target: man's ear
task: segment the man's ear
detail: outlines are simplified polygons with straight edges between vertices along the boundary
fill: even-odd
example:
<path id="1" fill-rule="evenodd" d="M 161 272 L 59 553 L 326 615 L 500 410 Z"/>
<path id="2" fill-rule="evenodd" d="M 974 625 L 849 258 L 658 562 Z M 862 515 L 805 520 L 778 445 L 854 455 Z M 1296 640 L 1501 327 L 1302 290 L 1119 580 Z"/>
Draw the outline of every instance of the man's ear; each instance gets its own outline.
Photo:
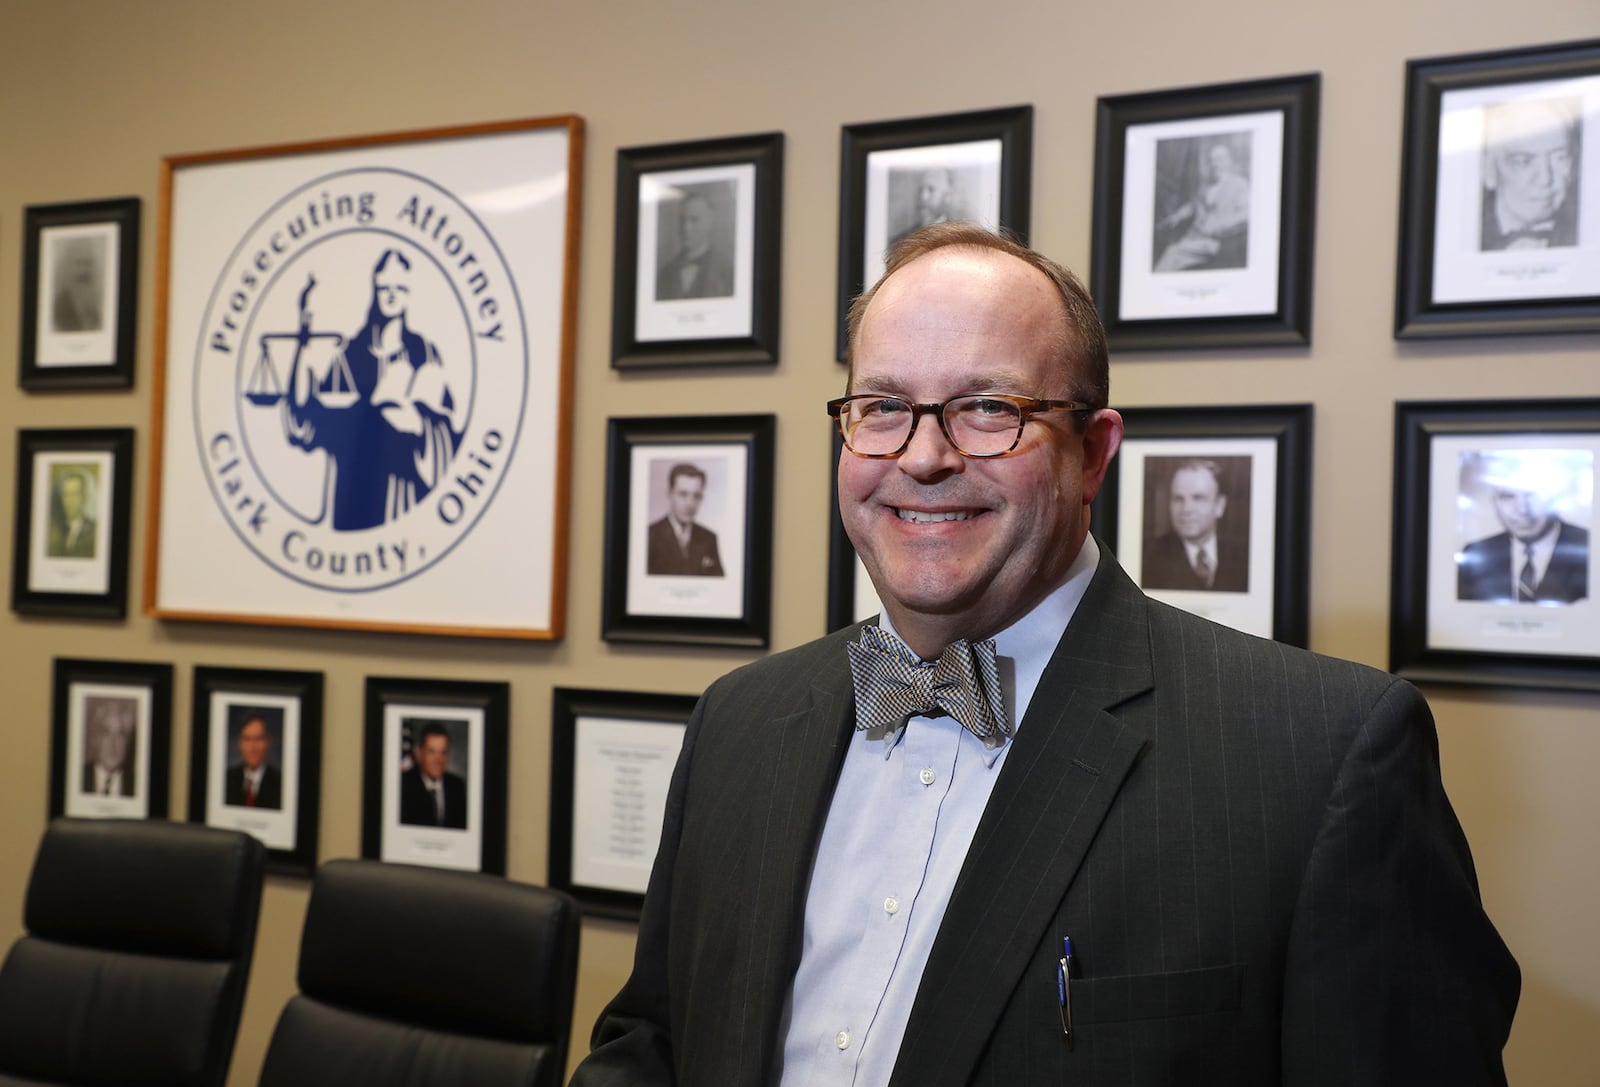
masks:
<path id="1" fill-rule="evenodd" d="M 1096 411 L 1086 424 L 1083 436 L 1083 502 L 1088 503 L 1098 494 L 1110 464 L 1120 446 L 1124 431 L 1123 419 L 1117 411 L 1108 408 Z"/>

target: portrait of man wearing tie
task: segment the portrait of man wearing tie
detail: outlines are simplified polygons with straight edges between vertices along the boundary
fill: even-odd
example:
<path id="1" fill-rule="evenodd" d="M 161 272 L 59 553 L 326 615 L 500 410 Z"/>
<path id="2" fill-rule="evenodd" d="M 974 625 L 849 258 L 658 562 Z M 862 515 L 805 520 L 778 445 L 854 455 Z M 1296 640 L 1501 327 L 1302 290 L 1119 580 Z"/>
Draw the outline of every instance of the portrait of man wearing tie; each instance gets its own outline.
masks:
<path id="1" fill-rule="evenodd" d="M 687 576 L 720 577 L 725 575 L 720 559 L 716 533 L 696 521 L 705 496 L 707 473 L 694 463 L 675 463 L 668 471 L 668 513 L 648 526 L 647 535 L 646 573 L 653 576 Z"/>
<path id="2" fill-rule="evenodd" d="M 1460 507 L 1473 513 L 1488 504 L 1503 531 L 1467 543 L 1456 557 L 1459 600 L 1511 604 L 1564 605 L 1588 598 L 1589 530 L 1561 516 L 1586 519 L 1591 511 L 1584 497 L 1593 492 L 1593 453 L 1583 449 L 1547 449 L 1543 450 L 1495 450 L 1463 454 Z"/>
<path id="3" fill-rule="evenodd" d="M 1502 1056 L 1519 990 L 1519 970 L 1483 909 L 1467 842 L 1443 789 L 1434 721 L 1419 691 L 1387 672 L 1244 634 L 1146 596 L 1091 531 L 1090 508 L 1122 439 L 1105 334 L 1092 299 L 1072 273 L 1032 249 L 971 224 L 934 224 L 892 249 L 884 276 L 849 307 L 847 385 L 824 406 L 843 440 L 835 471 L 840 519 L 884 606 L 881 615 L 740 666 L 708 687 L 690 718 L 669 790 L 629 978 L 599 1017 L 569 1087 L 797 1087 L 816 1084 L 1124 1087 L 1505 1084 Z"/>
<path id="4" fill-rule="evenodd" d="M 658 266 L 655 297 L 658 301 L 731 297 L 734 292 L 734 269 L 731 251 L 734 232 L 733 181 L 721 181 L 680 187 L 684 193 L 680 200 L 664 202 L 658 212 L 658 250 L 667 254 Z M 668 224 L 671 218 L 676 218 L 675 230 Z"/>
<path id="5" fill-rule="evenodd" d="M 1484 146 L 1482 160 L 1482 223 L 1480 246 L 1483 251 L 1569 247 L 1577 245 L 1581 187 L 1579 119 L 1579 100 L 1572 97 L 1502 102 L 1484 109 Z"/>
<path id="6" fill-rule="evenodd" d="M 137 747 L 136 724 L 137 705 L 134 699 L 96 696 L 85 698 L 84 759 L 80 788 L 83 793 L 102 796 L 133 797 L 137 791 Z"/>
<path id="7" fill-rule="evenodd" d="M 50 558 L 93 559 L 97 553 L 97 520 L 91 515 L 92 479 L 99 473 L 96 465 L 70 465 L 53 467 L 54 487 L 51 503 L 51 514 L 46 543 L 46 555 Z"/>
<path id="8" fill-rule="evenodd" d="M 1149 457 L 1145 462 L 1147 488 L 1154 487 L 1153 504 L 1166 507 L 1168 529 L 1158 532 L 1160 519 L 1147 517 L 1148 538 L 1142 552 L 1141 584 L 1143 588 L 1241 592 L 1248 591 L 1249 556 L 1248 547 L 1248 457 L 1204 458 Z M 1230 495 L 1235 491 L 1240 500 L 1229 515 Z M 1229 486 L 1229 476 L 1241 478 L 1241 484 Z"/>
<path id="9" fill-rule="evenodd" d="M 235 739 L 240 761 L 229 766 L 224 779 L 224 804 L 229 806 L 273 810 L 282 810 L 282 776 L 274 754 L 282 728 L 283 710 L 268 708 L 234 707 L 229 716 L 240 719 Z"/>
<path id="10" fill-rule="evenodd" d="M 400 795 L 400 822 L 407 825 L 466 829 L 468 822 L 466 780 L 449 769 L 452 762 L 452 726 L 464 733 L 464 726 L 459 722 L 408 717 L 402 724 L 411 734 L 410 766 L 403 765 Z"/>

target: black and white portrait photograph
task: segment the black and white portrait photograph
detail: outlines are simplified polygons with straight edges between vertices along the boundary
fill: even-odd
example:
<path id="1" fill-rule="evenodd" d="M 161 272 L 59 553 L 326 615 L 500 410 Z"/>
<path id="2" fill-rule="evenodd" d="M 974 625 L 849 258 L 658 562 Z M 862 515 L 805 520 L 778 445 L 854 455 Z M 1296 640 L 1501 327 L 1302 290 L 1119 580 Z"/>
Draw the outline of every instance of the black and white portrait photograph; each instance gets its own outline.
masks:
<path id="1" fill-rule="evenodd" d="M 748 467 L 744 450 L 740 445 L 719 444 L 675 446 L 640 445 L 633 448 L 633 508 L 631 540 L 628 610 L 631 614 L 677 614 L 713 618 L 737 618 L 742 611 L 742 587 L 745 571 L 744 541 L 746 512 L 744 505 Z"/>
<path id="2" fill-rule="evenodd" d="M 1402 339 L 1596 331 L 1600 324 L 1600 41 L 1586 41 L 1407 61 L 1398 273 L 1394 335 Z"/>
<path id="3" fill-rule="evenodd" d="M 55 659 L 53 669 L 51 814 L 93 818 L 150 818 L 166 816 L 170 724 L 171 666 L 131 662 Z"/>
<path id="4" fill-rule="evenodd" d="M 128 527 L 133 431 L 125 427 L 102 430 L 19 430 L 18 435 L 17 502 L 12 607 L 24 613 L 119 617 L 125 613 L 128 551 Z"/>
<path id="5" fill-rule="evenodd" d="M 1600 679 L 1600 608 L 1596 604 L 1597 562 L 1592 540 L 1597 502 L 1596 467 L 1600 465 L 1600 400 L 1401 401 L 1397 404 L 1394 500 L 1394 577 L 1391 589 L 1391 670 L 1408 677 L 1470 683 L 1495 683 L 1592 690 Z"/>
<path id="6" fill-rule="evenodd" d="M 1448 304 L 1566 298 L 1600 294 L 1600 263 L 1592 255 L 1600 234 L 1600 185 L 1596 167 L 1586 162 L 1585 128 L 1600 125 L 1600 75 L 1592 78 L 1478 87 L 1444 92 L 1440 99 L 1432 302 Z"/>
<path id="7" fill-rule="evenodd" d="M 1567 606 L 1589 598 L 1590 534 L 1594 498 L 1595 458 L 1593 450 L 1578 448 L 1486 448 L 1459 453 L 1460 477 L 1458 496 L 1457 600 L 1520 606 Z"/>
<path id="8" fill-rule="evenodd" d="M 505 684 L 369 678 L 367 685 L 367 717 L 363 855 L 389 861 L 504 873 L 509 687 Z"/>
<path id="9" fill-rule="evenodd" d="M 268 848 L 269 867 L 282 874 L 310 875 L 316 865 L 323 677 L 321 673 L 201 666 L 195 667 L 193 688 L 189 820 L 252 834 Z"/>
<path id="10" fill-rule="evenodd" d="M 97 388 L 126 387 L 132 383 L 139 200 L 129 199 L 28 207 L 26 213 L 21 368 L 21 384 L 26 388 L 67 387 Z"/>
<path id="11" fill-rule="evenodd" d="M 1308 343 L 1310 339 L 1320 88 L 1320 76 L 1307 75 L 1100 97 L 1097 107 L 1089 283 L 1113 349 L 1187 349 Z"/>
<path id="12" fill-rule="evenodd" d="M 685 170 L 649 172 L 638 179 L 638 228 L 636 258 L 635 335 L 641 342 L 750 337 L 753 327 L 752 294 L 754 267 L 755 191 L 756 167 L 748 162 Z"/>
<path id="13" fill-rule="evenodd" d="M 1126 137 L 1124 210 L 1119 291 L 1121 318 L 1132 320 L 1270 314 L 1278 309 L 1278 271 L 1284 143 L 1284 114 L 1279 110 L 1131 125 Z"/>
<path id="14" fill-rule="evenodd" d="M 1144 462 L 1144 540 L 1140 584 L 1147 589 L 1178 589 L 1202 592 L 1247 592 L 1249 588 L 1250 558 L 1251 457 L 1245 456 L 1148 456 Z"/>
<path id="15" fill-rule="evenodd" d="M 1243 131 L 1157 140 L 1155 151 L 1155 180 L 1152 267 L 1154 273 L 1243 268 L 1247 265 L 1251 202 L 1251 132 Z"/>
<path id="16" fill-rule="evenodd" d="M 1093 529 L 1151 597 L 1245 632 L 1304 647 L 1309 633 L 1309 541 L 1313 406 L 1301 403 L 1192 407 L 1140 407 L 1123 409 L 1126 436 L 1092 505 Z"/>
<path id="17" fill-rule="evenodd" d="M 943 221 L 973 221 L 992 229 L 1003 228 L 1026 242 L 1030 225 L 1033 106 L 1017 106 L 979 111 L 845 125 L 842 132 L 836 346 L 838 361 L 844 361 L 844 320 L 852 299 L 882 276 L 887 251 L 913 231 Z"/>
<path id="18" fill-rule="evenodd" d="M 783 133 L 763 134 L 619 149 L 618 164 L 612 343 L 612 366 L 620 368 L 776 362 L 779 321 Z"/>
<path id="19" fill-rule="evenodd" d="M 766 644 L 770 583 L 774 416 L 737 416 L 616 418 L 608 421 L 607 513 L 602 635 L 609 640 L 684 641 L 699 644 Z"/>

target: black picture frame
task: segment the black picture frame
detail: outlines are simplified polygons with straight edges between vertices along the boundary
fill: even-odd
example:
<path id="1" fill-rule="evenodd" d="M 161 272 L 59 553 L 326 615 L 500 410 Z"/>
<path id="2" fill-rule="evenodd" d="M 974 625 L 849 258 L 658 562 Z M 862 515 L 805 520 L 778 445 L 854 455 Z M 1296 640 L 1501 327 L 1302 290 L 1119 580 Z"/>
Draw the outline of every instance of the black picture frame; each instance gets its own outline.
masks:
<path id="1" fill-rule="evenodd" d="M 141 200 L 135 196 L 93 201 L 30 206 L 24 209 L 24 251 L 18 384 L 26 390 L 132 388 L 135 359 L 138 268 Z"/>
<path id="2" fill-rule="evenodd" d="M 1589 538 L 1595 517 L 1595 468 L 1600 459 L 1600 399 L 1543 399 L 1508 401 L 1401 401 L 1395 407 L 1395 464 L 1389 669 L 1413 682 L 1600 691 L 1600 609 L 1592 592 L 1598 573 Z M 1543 572 L 1531 578 L 1533 601 L 1516 600 L 1517 535 L 1534 532 L 1545 516 L 1555 516 L 1555 546 L 1543 559 Z M 1522 494 L 1537 496 L 1524 507 Z"/>
<path id="3" fill-rule="evenodd" d="M 1600 39 L 1579 42 L 1411 60 L 1405 68 L 1405 115 L 1394 336 L 1399 339 L 1589 332 L 1600 330 L 1600 268 L 1593 255 L 1600 238 L 1579 236 L 1581 205 L 1600 203 L 1600 146 L 1583 146 L 1581 132 L 1600 125 L 1593 104 L 1600 95 Z M 1558 144 L 1566 166 L 1552 166 L 1531 189 L 1511 175 L 1503 183 L 1500 161 L 1492 148 L 1527 138 L 1538 143 L 1521 149 L 1545 161 Z M 1440 139 L 1447 126 L 1452 138 Z"/>
<path id="4" fill-rule="evenodd" d="M 1277 78 L 1100 97 L 1097 106 L 1090 281 L 1113 350 L 1140 350 L 1307 345 L 1311 339 L 1320 74 L 1310 73 Z"/>
<path id="5" fill-rule="evenodd" d="M 847 125 L 842 128 L 836 357 L 842 362 L 846 359 L 846 318 L 851 301 L 882 273 L 882 254 L 903 234 L 936 218 L 969 219 L 1002 229 L 1025 243 L 1030 230 L 1033 109 L 1032 105 Z M 944 208 L 920 196 L 918 175 L 943 174 L 944 180 L 938 190 Z M 876 255 L 869 274 L 868 251 Z"/>
<path id="6" fill-rule="evenodd" d="M 585 915 L 637 922 L 659 839 L 666 791 L 697 696 L 556 687 L 552 696 L 552 746 L 548 885 L 573 895 Z"/>
<path id="7" fill-rule="evenodd" d="M 784 133 L 770 133 L 618 149 L 612 336 L 612 367 L 622 369 L 711 365 L 775 364 L 778 360 L 781 290 L 782 193 Z M 706 263 L 685 260 L 681 242 L 675 251 L 663 240 L 670 226 L 706 231 Z M 640 253 L 648 249 L 657 258 L 645 266 Z M 684 218 L 692 200 L 702 214 Z"/>
<path id="8" fill-rule="evenodd" d="M 831 475 L 830 491 L 828 557 L 828 583 L 826 609 L 826 631 L 831 632 L 882 612 L 881 604 L 843 524 L 839 503 L 837 471 Z M 832 437 L 832 463 L 836 465 L 844 450 L 843 438 L 838 426 L 830 421 Z"/>
<path id="9" fill-rule="evenodd" d="M 770 640 L 774 455 L 776 416 L 767 414 L 683 417 L 614 417 L 608 420 L 606 510 L 602 635 L 606 641 L 691 644 L 765 648 Z M 674 543 L 667 517 L 671 487 L 692 488 L 697 473 L 702 504 L 697 503 L 688 546 Z"/>
<path id="10" fill-rule="evenodd" d="M 394 677 L 366 677 L 365 690 L 362 813 L 362 858 L 477 871 L 500 876 L 506 875 L 510 687 L 506 682 Z M 417 814 L 404 781 L 412 771 L 411 742 L 437 724 L 449 741 L 445 771 L 444 824 L 436 824 Z"/>
<path id="11" fill-rule="evenodd" d="M 52 737 L 50 763 L 49 815 L 100 818 L 164 819 L 168 816 L 173 668 L 169 663 L 57 657 L 52 664 Z M 95 767 L 108 764 L 117 772 L 103 779 Z"/>
<path id="12" fill-rule="evenodd" d="M 1116 552 L 1130 576 L 1152 596 L 1230 626 L 1298 647 L 1307 646 L 1309 619 L 1309 567 L 1313 407 L 1310 403 L 1203 407 L 1145 407 L 1121 409 L 1126 427 L 1123 443 L 1090 510 L 1097 535 Z M 1212 586 L 1187 586 L 1169 570 L 1166 545 L 1178 540 L 1178 532 L 1170 532 L 1170 488 L 1179 470 L 1190 469 L 1197 460 L 1220 484 L 1226 504 L 1213 523 L 1218 545 Z M 1262 487 L 1262 475 L 1270 475 L 1270 483 Z"/>
<path id="13" fill-rule="evenodd" d="M 132 428 L 18 429 L 11 608 L 21 615 L 122 619 L 126 616 L 131 523 L 131 495 L 135 433 Z M 69 499 L 82 510 L 75 519 L 68 510 Z"/>
<path id="14" fill-rule="evenodd" d="M 267 850 L 267 869 L 277 874 L 310 878 L 318 862 L 324 673 L 196 665 L 193 671 L 188 821 L 246 832 L 262 840 Z M 258 787 L 247 790 L 244 785 L 243 744 L 260 736 L 263 773 Z M 247 726 L 253 736 L 243 737 Z"/>

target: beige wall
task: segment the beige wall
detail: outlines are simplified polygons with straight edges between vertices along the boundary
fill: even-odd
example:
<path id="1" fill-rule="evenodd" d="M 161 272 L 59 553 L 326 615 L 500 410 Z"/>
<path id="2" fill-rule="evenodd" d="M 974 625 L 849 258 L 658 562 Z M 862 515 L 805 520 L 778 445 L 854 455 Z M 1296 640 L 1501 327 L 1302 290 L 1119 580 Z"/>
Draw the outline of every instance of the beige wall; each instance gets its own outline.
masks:
<path id="1" fill-rule="evenodd" d="M 0 17 L 0 339 L 0 481 L 12 481 L 17 427 L 135 425 L 139 428 L 137 530 L 146 522 L 159 161 L 161 155 L 574 111 L 587 119 L 567 637 L 553 645 L 156 622 L 137 614 L 123 623 L 0 618 L 0 655 L 9 731 L 0 793 L 0 941 L 15 935 L 31 855 L 45 820 L 50 660 L 57 655 L 164 660 L 176 663 L 172 814 L 186 809 L 189 679 L 194 663 L 326 670 L 322 858 L 358 854 L 362 677 L 398 673 L 512 681 L 510 875 L 537 883 L 545 877 L 550 690 L 554 684 L 693 692 L 751 652 L 610 646 L 598 637 L 606 416 L 740 411 L 779 413 L 773 646 L 790 647 L 823 631 L 828 447 L 820 405 L 842 385 L 832 354 L 840 124 L 1019 103 L 1036 106 L 1033 237 L 1043 250 L 1086 271 L 1095 96 L 1320 70 L 1324 74 L 1312 348 L 1123 356 L 1113 368 L 1113 403 L 1124 406 L 1303 401 L 1316 403 L 1311 646 L 1381 666 L 1386 658 L 1393 399 L 1576 395 L 1597 391 L 1594 338 L 1495 339 L 1400 346 L 1390 338 L 1403 68 L 1406 58 L 1577 39 L 1600 30 L 1593 0 L 1296 5 L 1227 0 L 1086 5 L 1036 0 L 767 3 L 756 0 L 561 4 L 499 0 L 227 3 L 215 0 L 13 0 Z M 1432 688 L 1446 779 L 1475 850 L 1487 905 L 1524 967 L 1524 997 L 1508 1056 L 1514 1082 L 1576 1084 L 1600 1065 L 1600 870 L 1590 849 L 1600 810 L 1590 768 L 1600 763 L 1600 705 L 1592 695 Z M 776 129 L 787 132 L 782 361 L 774 370 L 618 374 L 608 367 L 615 149 L 624 146 Z M 137 382 L 131 394 L 22 395 L 12 386 L 23 205 L 134 194 L 145 198 Z M 235 1063 L 234 1083 L 253 1082 L 276 1014 L 291 993 L 306 883 L 274 878 L 264 900 L 260 942 Z M 628 968 L 630 925 L 586 925 L 577 1011 L 579 1037 Z M 11 570 L 11 533 L 0 533 L 0 570 Z"/>

